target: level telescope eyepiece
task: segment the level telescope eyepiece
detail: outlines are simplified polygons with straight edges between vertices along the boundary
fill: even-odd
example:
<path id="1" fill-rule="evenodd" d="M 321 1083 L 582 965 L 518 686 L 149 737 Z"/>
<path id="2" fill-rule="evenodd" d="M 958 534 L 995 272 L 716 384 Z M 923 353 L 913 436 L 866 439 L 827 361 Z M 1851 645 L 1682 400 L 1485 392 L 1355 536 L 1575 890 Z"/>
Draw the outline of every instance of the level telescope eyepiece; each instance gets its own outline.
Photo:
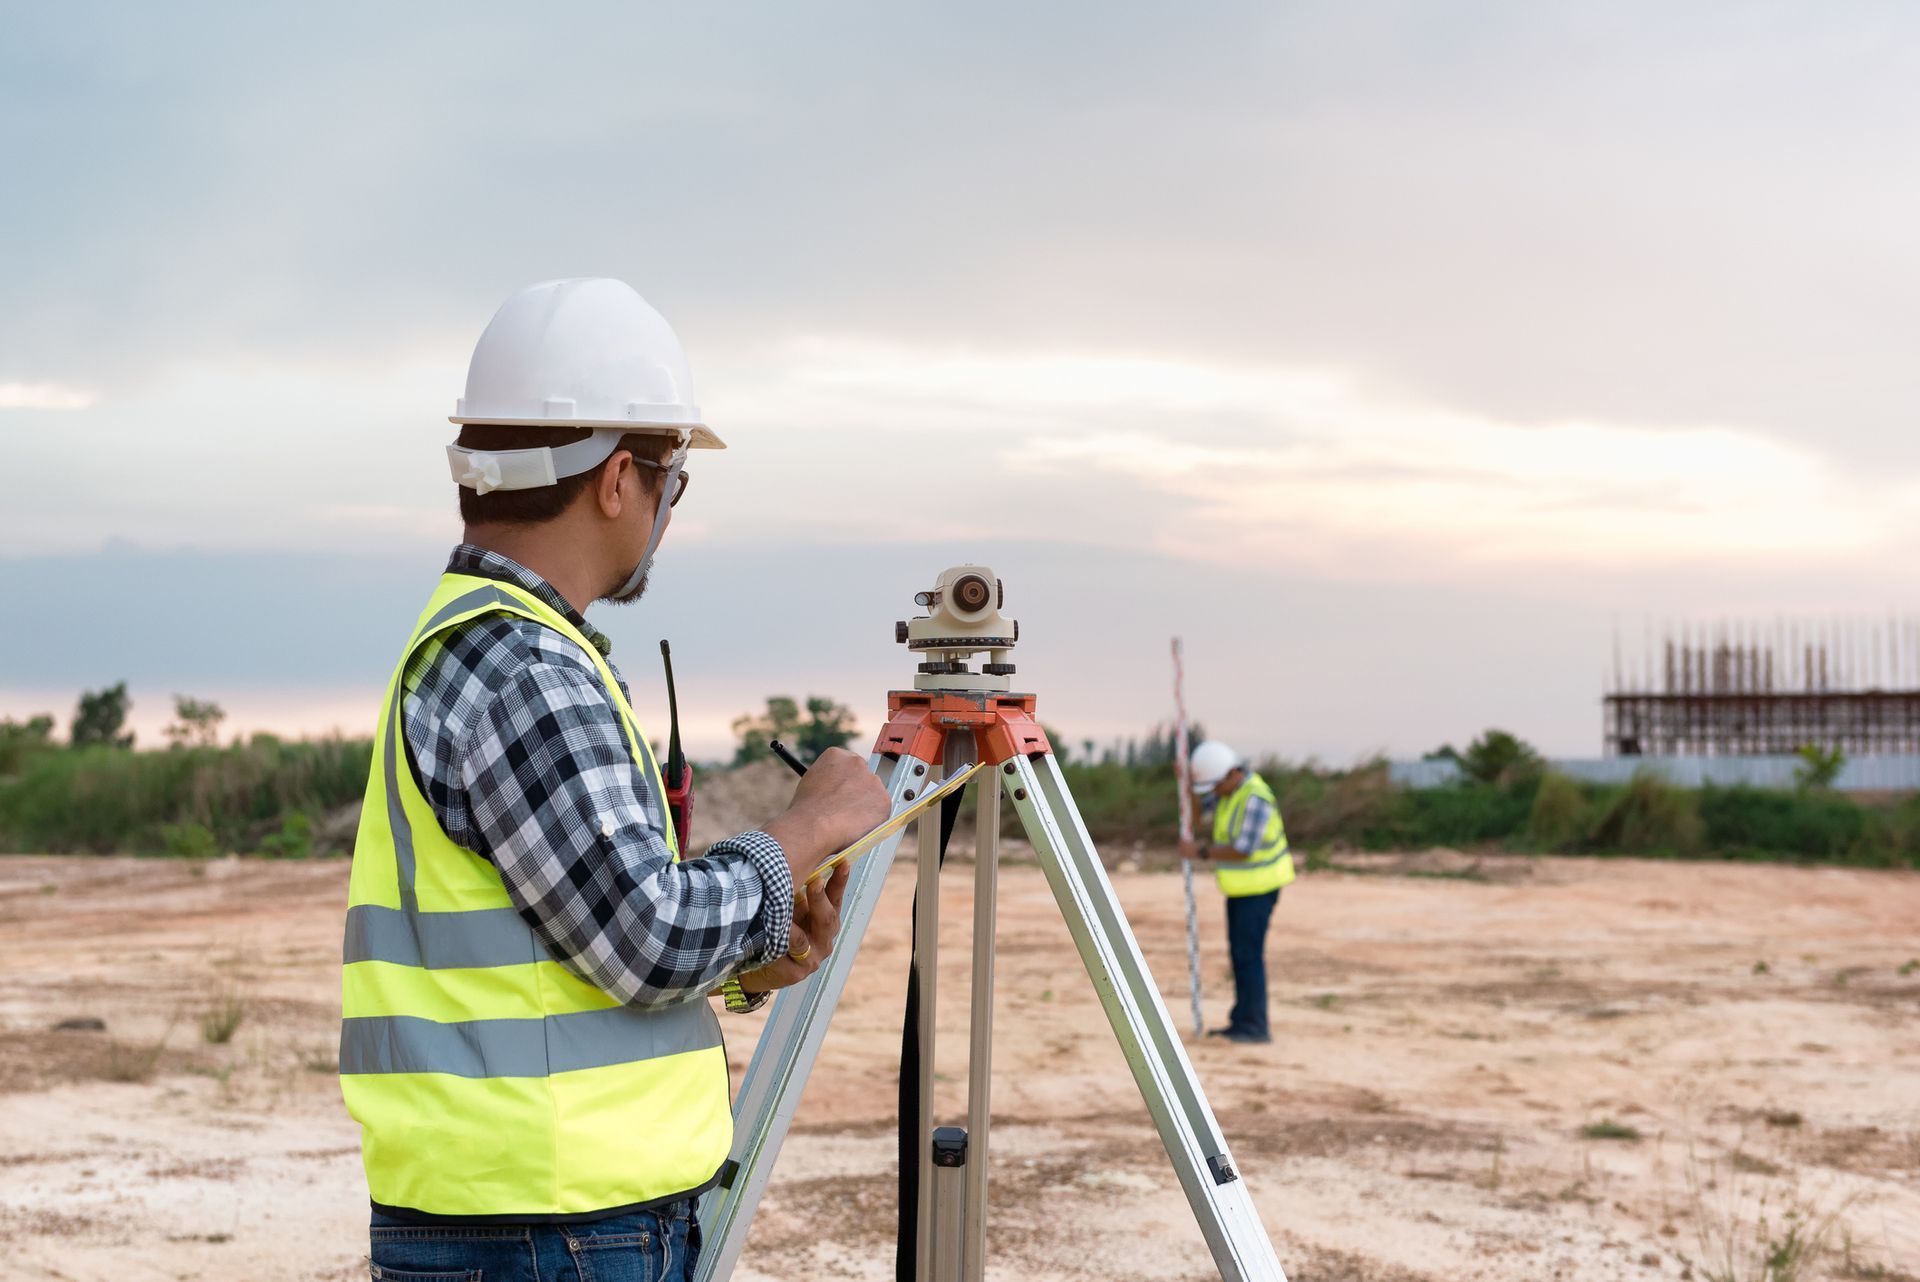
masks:
<path id="1" fill-rule="evenodd" d="M 933 588 L 916 593 L 913 601 L 927 610 L 927 616 L 895 623 L 895 639 L 921 656 L 914 684 L 919 689 L 970 690 L 1007 690 L 1015 667 L 1007 658 L 1019 637 L 1018 623 L 1000 613 L 1004 605 L 1004 584 L 988 566 L 960 565 L 941 572 Z M 974 668 L 973 658 L 984 655 L 986 660 Z"/>

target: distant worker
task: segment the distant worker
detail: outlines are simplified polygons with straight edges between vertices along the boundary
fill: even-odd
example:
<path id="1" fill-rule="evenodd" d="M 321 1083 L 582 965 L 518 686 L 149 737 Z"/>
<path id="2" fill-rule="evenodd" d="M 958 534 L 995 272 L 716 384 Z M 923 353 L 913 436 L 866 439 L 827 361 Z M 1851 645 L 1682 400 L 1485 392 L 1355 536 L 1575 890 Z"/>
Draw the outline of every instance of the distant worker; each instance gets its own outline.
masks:
<path id="1" fill-rule="evenodd" d="M 1203 817 L 1210 823 L 1210 841 L 1182 842 L 1183 857 L 1214 860 L 1217 883 L 1225 896 L 1229 950 L 1235 978 L 1235 1001 L 1227 1025 L 1207 1032 L 1237 1043 L 1271 1042 L 1264 949 L 1269 926 L 1281 889 L 1296 878 L 1278 805 L 1270 786 L 1225 743 L 1207 740 L 1194 748 L 1189 759 L 1191 783 Z"/>
<path id="2" fill-rule="evenodd" d="M 689 448 L 723 449 L 693 403 L 686 359 L 668 323 L 623 282 L 592 278 L 535 284 L 505 301 L 475 347 L 449 456 L 465 529 L 387 687 L 354 857 L 345 932 L 340 1074 L 347 1107 L 360 1125 L 370 1198 L 372 1278 L 676 1280 L 690 1276 L 699 1243 L 693 1200 L 713 1183 L 733 1144 L 728 1066 L 710 995 L 741 1011 L 813 973 L 833 946 L 846 879 L 844 866 L 824 885 L 804 886 L 808 871 L 889 813 L 886 791 L 855 754 L 833 749 L 813 763 L 789 808 L 760 831 L 729 837 L 690 860 L 670 822 L 661 775 L 604 637 L 583 616 L 593 602 L 638 600 L 676 504 L 687 490 Z"/>

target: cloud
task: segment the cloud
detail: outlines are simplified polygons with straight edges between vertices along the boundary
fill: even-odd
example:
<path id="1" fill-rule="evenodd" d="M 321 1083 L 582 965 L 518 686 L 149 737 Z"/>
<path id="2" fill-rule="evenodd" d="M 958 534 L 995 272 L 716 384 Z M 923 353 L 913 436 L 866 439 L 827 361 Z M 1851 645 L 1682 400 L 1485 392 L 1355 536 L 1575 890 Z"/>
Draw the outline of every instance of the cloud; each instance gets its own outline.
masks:
<path id="1" fill-rule="evenodd" d="M 1740 426 L 1564 420 L 1536 424 L 1403 401 L 1336 370 L 1236 366 L 1130 355 L 938 349 L 816 337 L 790 344 L 730 408 L 751 420 L 775 416 L 817 434 L 863 429 L 890 434 L 896 450 L 931 453 L 923 433 L 946 437 L 959 467 L 975 455 L 991 459 L 1006 497 L 1104 490 L 1106 518 L 1093 525 L 1101 541 L 1213 562 L 1248 557 L 1371 577 L 1419 570 L 1447 575 L 1518 566 L 1628 568 L 1724 565 L 1761 556 L 1806 562 L 1866 556 L 1913 542 L 1915 486 L 1902 480 L 1856 476 L 1811 447 Z M 984 490 L 972 510 L 987 516 L 996 500 Z"/>
<path id="2" fill-rule="evenodd" d="M 95 394 L 50 383 L 0 382 L 0 409 L 52 410 L 57 411 L 84 410 L 92 407 L 97 401 Z"/>

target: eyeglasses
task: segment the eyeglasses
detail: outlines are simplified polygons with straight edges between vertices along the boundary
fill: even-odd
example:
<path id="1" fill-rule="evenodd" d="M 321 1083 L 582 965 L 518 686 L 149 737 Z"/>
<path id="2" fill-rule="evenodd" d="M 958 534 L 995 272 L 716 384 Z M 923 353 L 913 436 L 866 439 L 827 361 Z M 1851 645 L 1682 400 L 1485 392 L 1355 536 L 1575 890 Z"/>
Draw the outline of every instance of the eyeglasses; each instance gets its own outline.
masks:
<path id="1" fill-rule="evenodd" d="M 676 506 L 686 492 L 689 482 L 689 474 L 683 465 L 675 475 L 675 487 L 668 503 L 670 508 Z M 652 460 L 639 459 L 633 458 L 637 465 L 668 473 L 674 466 L 670 463 L 662 463 Z"/>

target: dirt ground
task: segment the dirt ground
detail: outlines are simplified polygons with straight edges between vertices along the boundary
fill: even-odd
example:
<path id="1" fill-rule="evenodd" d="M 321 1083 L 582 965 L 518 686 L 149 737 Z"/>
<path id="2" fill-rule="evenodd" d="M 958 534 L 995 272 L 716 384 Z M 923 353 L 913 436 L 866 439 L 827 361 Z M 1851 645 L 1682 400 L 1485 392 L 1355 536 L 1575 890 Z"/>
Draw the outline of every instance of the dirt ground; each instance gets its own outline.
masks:
<path id="1" fill-rule="evenodd" d="M 1275 1043 L 1266 1047 L 1195 1044 L 1193 1059 L 1293 1282 L 1686 1278 L 1915 1280 L 1920 1260 L 1920 875 L 1632 861 L 1473 859 L 1442 853 L 1354 860 L 1305 876 L 1283 896 L 1271 948 Z M 6 857 L 0 873 L 0 1277 L 27 1279 L 342 1279 L 367 1277 L 357 1140 L 333 1081 L 339 922 L 347 863 Z M 1002 882 L 990 1275 L 1000 1279 L 1207 1278 L 1210 1264 L 1037 870 L 1010 865 Z M 891 1277 L 892 1113 L 910 881 L 895 872 L 736 1277 L 758 1282 Z M 1115 884 L 1180 1023 L 1187 1010 L 1179 882 L 1174 874 L 1121 872 Z M 966 938 L 954 930 L 943 958 L 941 1088 L 956 1122 L 963 1074 Z M 1209 887 L 1201 909 L 1209 1016 L 1221 1021 L 1228 999 L 1220 903 Z M 736 1072 L 750 1056 L 759 1016 L 727 1020 Z M 957 868 L 948 874 L 947 923 L 964 924 L 970 880 Z M 225 1015 L 239 1017 L 229 1042 L 208 1041 Z"/>

